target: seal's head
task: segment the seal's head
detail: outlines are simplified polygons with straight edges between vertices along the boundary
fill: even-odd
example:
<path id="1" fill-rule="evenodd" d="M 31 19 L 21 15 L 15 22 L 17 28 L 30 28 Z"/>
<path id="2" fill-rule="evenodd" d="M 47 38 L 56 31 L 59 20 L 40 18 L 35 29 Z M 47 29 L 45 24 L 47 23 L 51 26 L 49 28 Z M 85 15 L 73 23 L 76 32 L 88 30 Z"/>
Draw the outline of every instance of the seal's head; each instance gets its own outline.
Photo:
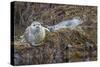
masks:
<path id="1" fill-rule="evenodd" d="M 31 27 L 31 28 L 35 30 L 39 30 L 41 28 L 41 24 L 39 22 L 36 21 L 32 22 Z"/>
<path id="2" fill-rule="evenodd" d="M 82 24 L 83 22 L 83 21 L 79 16 L 78 18 L 77 16 L 73 18 L 72 21 L 78 24 Z"/>

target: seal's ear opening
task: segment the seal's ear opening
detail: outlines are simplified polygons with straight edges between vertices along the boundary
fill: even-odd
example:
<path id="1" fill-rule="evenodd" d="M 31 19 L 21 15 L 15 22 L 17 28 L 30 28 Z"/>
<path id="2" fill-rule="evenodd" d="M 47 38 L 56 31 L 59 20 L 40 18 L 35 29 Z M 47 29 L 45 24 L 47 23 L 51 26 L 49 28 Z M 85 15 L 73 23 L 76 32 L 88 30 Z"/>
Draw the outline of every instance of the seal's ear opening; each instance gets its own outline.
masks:
<path id="1" fill-rule="evenodd" d="M 41 26 L 46 27 L 47 29 L 47 24 L 46 26 L 43 22 L 40 22 Z"/>

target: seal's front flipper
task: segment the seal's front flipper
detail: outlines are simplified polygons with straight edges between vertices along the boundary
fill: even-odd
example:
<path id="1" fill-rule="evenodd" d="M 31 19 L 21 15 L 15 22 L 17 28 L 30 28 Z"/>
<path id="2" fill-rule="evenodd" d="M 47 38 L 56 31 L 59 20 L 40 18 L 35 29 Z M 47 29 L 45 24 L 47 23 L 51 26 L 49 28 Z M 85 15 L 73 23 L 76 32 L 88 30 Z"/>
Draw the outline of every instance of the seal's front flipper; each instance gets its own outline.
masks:
<path id="1" fill-rule="evenodd" d="M 49 32 L 51 31 L 49 29 L 44 27 L 45 30 Z"/>

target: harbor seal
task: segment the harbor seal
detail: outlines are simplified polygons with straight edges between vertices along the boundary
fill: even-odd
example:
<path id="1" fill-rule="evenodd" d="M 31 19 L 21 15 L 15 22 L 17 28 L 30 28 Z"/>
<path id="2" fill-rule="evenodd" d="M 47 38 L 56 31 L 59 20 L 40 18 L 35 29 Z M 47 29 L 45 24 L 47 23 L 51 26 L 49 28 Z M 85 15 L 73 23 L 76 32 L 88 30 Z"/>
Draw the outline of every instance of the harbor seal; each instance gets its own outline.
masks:
<path id="1" fill-rule="evenodd" d="M 82 19 L 79 17 L 74 17 L 74 18 L 60 22 L 58 24 L 51 26 L 46 27 L 51 31 L 53 31 L 53 32 L 61 29 L 64 28 L 74 29 L 79 25 L 83 23 Z"/>
<path id="2" fill-rule="evenodd" d="M 40 44 L 44 39 L 46 34 L 46 29 L 48 31 L 50 30 L 46 28 L 41 25 L 40 22 L 34 21 L 35 22 L 31 22 L 33 23 L 25 29 L 27 30 L 25 30 L 24 35 L 22 35 L 21 39 L 22 37 L 23 41 L 28 43 L 33 46 L 39 46 Z"/>

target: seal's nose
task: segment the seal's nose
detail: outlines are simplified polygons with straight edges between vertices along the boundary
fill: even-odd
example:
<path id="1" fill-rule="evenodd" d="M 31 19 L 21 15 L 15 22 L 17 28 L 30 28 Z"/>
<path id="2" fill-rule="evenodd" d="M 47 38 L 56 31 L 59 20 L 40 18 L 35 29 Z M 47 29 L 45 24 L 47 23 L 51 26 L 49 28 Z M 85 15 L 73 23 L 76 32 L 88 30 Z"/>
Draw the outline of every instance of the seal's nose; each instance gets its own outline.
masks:
<path id="1" fill-rule="evenodd" d="M 36 28 L 39 28 L 39 26 L 36 26 Z"/>

